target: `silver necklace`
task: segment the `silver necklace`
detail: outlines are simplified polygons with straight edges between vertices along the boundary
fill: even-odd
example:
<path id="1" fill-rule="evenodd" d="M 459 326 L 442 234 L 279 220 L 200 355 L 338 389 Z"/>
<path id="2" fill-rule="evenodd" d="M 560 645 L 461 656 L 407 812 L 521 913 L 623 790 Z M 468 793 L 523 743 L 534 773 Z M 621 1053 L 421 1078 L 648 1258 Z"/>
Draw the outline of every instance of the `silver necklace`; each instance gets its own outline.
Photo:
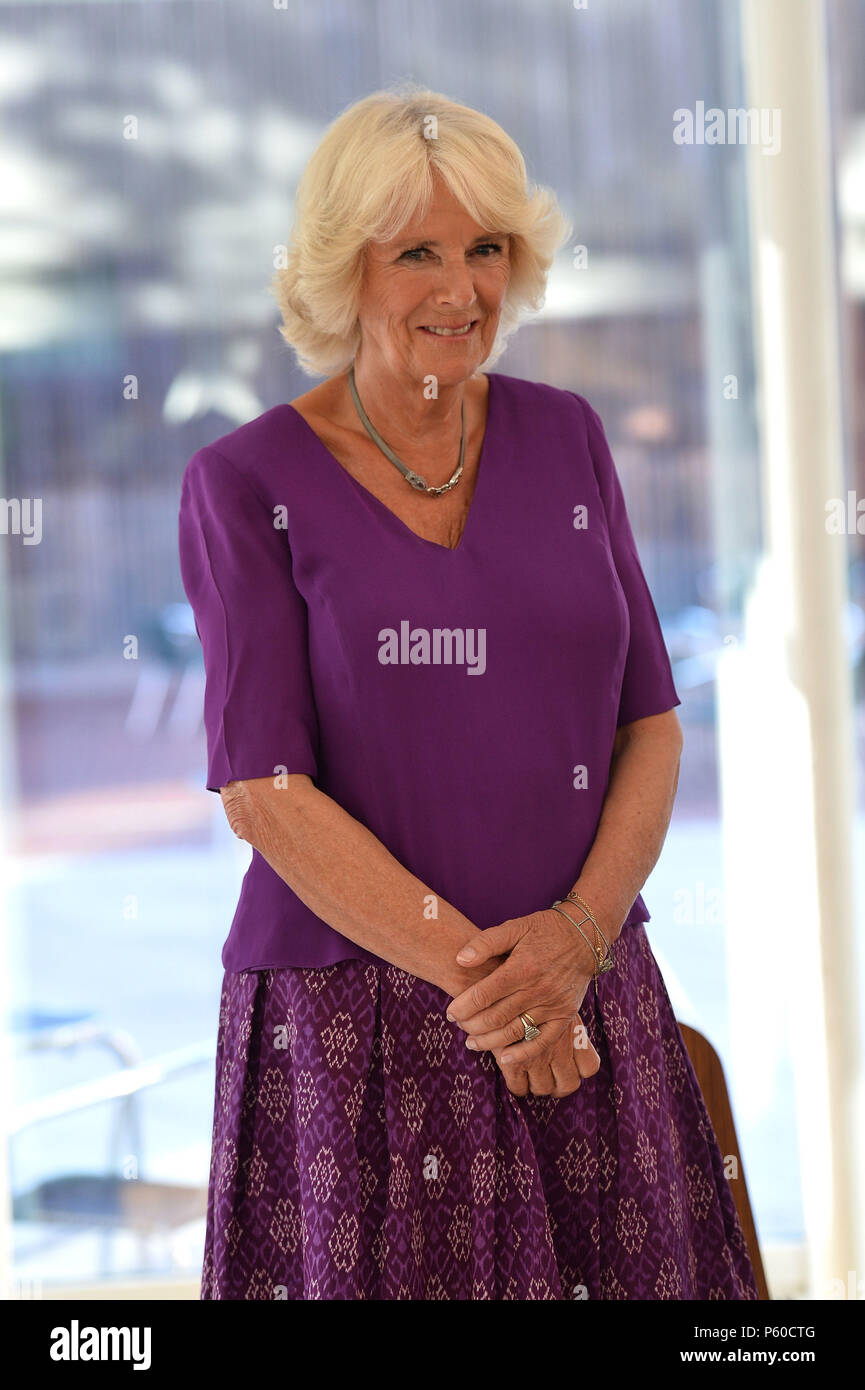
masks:
<path id="1" fill-rule="evenodd" d="M 461 441 L 458 467 L 447 483 L 433 487 L 429 486 L 421 475 L 406 467 L 377 432 L 365 412 L 358 396 L 354 375 L 354 366 L 352 362 L 348 375 L 350 390 L 359 416 L 368 434 L 384 454 L 400 471 L 413 488 L 424 491 L 431 495 L 439 495 L 448 491 L 456 485 L 463 471 L 465 451 L 465 399 L 463 398 L 461 409 Z"/>

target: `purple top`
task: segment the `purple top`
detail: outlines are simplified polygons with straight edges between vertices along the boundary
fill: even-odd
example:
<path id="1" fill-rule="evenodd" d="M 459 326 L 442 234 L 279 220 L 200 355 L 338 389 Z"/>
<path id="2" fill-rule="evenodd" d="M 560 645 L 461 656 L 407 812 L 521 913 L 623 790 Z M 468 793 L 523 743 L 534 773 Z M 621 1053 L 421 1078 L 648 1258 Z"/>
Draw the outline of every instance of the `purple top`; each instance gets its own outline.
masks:
<path id="1" fill-rule="evenodd" d="M 680 704 L 656 612 L 640 565 L 619 480 L 599 417 L 586 400 L 572 391 L 491 373 L 486 429 L 471 511 L 455 551 L 420 537 L 343 468 L 296 409 L 282 403 L 197 451 L 184 470 L 179 515 L 180 569 L 204 653 L 208 790 L 233 781 L 302 772 L 371 831 L 405 867 L 482 929 L 548 906 L 575 883 L 597 831 L 617 727 Z M 254 849 L 222 956 L 225 970 L 323 966 L 345 958 L 382 962 L 316 917 Z M 639 894 L 625 923 L 650 920 Z"/>

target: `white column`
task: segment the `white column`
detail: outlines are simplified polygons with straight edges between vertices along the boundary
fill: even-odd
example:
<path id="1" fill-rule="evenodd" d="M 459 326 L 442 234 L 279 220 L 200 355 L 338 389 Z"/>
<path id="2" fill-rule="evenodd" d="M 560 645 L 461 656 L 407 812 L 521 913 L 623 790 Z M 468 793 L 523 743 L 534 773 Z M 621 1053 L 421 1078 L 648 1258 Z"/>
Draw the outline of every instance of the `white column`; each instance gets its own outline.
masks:
<path id="1" fill-rule="evenodd" d="M 865 1275 L 861 1197 L 862 1060 L 860 1055 L 855 960 L 852 857 L 854 786 L 853 690 L 844 634 L 848 537 L 826 533 L 826 500 L 844 496 L 833 199 L 823 0 L 741 0 L 747 107 L 780 112 L 780 151 L 771 155 L 755 142 L 748 150 L 765 551 L 745 614 L 744 641 L 723 654 L 718 685 L 733 1068 L 747 1096 L 749 1073 L 758 1079 L 751 1103 L 773 1082 L 771 1059 L 779 1028 L 784 1028 L 793 1063 L 805 1222 L 813 1297 L 839 1296 L 852 1270 Z"/>
<path id="2" fill-rule="evenodd" d="M 12 960 L 11 935 L 12 913 L 10 894 L 13 876 L 10 870 L 10 809 L 17 794 L 13 772 L 12 674 L 9 617 L 10 571 L 8 552 L 12 545 L 22 544 L 20 536 L 0 535 L 0 886 L 0 1019 L 6 1020 L 14 1001 L 10 998 L 12 978 L 11 964 Z M 7 1136 L 4 1123 L 0 1128 L 0 1301 L 14 1296 L 11 1192 L 9 1185 Z M 13 1096 L 12 1059 L 12 1040 L 0 1023 L 0 1118 L 11 1115 Z M 6 497 L 2 451 L 2 430 L 0 430 L 0 496 Z"/>

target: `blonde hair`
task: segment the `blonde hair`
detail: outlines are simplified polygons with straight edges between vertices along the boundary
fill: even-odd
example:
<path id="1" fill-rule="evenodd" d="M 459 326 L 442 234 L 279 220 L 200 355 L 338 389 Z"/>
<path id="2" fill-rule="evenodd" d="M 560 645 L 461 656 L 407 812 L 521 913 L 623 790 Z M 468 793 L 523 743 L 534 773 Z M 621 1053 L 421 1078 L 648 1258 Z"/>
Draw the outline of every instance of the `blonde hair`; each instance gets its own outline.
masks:
<path id="1" fill-rule="evenodd" d="M 358 307 L 366 242 L 394 237 L 414 217 L 424 217 L 434 192 L 433 172 L 438 172 L 470 216 L 482 226 L 510 233 L 511 271 L 495 340 L 485 365 L 493 365 L 523 318 L 543 305 L 548 270 L 557 251 L 573 230 L 550 190 L 528 183 L 524 159 L 517 145 L 491 117 L 417 84 L 404 83 L 377 91 L 351 105 L 331 123 L 311 157 L 296 191 L 295 219 L 287 249 L 286 265 L 273 276 L 270 287 L 282 315 L 281 335 L 307 374 L 331 377 L 347 369 L 360 343 Z"/>

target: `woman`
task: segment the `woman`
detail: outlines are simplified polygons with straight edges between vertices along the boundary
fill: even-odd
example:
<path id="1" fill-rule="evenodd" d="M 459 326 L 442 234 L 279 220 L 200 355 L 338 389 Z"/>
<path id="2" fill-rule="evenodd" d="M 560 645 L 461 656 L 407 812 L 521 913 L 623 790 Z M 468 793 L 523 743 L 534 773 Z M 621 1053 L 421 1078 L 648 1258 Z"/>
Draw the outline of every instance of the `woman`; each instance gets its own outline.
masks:
<path id="1" fill-rule="evenodd" d="M 205 654 L 208 789 L 220 792 L 232 829 L 254 849 L 224 954 L 212 1159 L 202 1299 L 751 1299 L 757 1292 L 720 1154 L 643 925 L 650 918 L 639 891 L 659 854 L 672 810 L 682 739 L 671 669 L 599 417 L 580 394 L 488 372 L 527 309 L 539 306 L 552 257 L 570 231 L 550 193 L 528 186 L 520 151 L 492 119 L 427 90 L 379 91 L 345 111 L 326 132 L 298 188 L 294 234 L 275 284 L 286 340 L 321 384 L 197 451 L 184 472 L 180 512 L 181 571 Z"/>

